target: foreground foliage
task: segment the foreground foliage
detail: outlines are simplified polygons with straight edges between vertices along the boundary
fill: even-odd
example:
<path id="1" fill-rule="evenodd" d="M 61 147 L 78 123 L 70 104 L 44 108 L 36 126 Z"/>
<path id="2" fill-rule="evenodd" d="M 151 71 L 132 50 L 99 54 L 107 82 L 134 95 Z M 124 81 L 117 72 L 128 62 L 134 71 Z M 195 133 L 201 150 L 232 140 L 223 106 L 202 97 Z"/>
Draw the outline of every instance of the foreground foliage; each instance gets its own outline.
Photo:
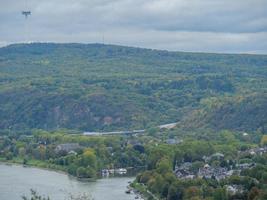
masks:
<path id="1" fill-rule="evenodd" d="M 52 200 L 48 197 L 45 197 L 38 194 L 37 191 L 36 191 L 32 189 L 31 188 L 31 193 L 30 197 L 23 196 L 22 199 L 25 200 Z M 94 200 L 89 196 L 91 195 L 83 194 L 81 195 L 70 195 L 68 199 L 69 200 Z"/>

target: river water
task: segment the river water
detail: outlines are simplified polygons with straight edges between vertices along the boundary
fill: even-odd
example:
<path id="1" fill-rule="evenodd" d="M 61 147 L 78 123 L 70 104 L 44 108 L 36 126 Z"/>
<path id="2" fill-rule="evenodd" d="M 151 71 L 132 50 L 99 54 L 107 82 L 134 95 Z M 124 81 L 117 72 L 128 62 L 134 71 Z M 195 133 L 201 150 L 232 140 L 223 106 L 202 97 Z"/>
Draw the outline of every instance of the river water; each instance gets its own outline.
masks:
<path id="1" fill-rule="evenodd" d="M 129 181 L 133 181 L 134 177 L 118 177 L 106 178 L 100 179 L 95 182 L 83 182 L 62 173 L 42 169 L 12 165 L 0 164 L 0 200 L 20 200 L 22 195 L 26 195 L 26 196 L 30 194 L 30 189 L 36 190 L 39 194 L 49 196 L 53 200 L 67 200 L 70 194 L 76 195 L 81 194 L 90 194 L 94 200 L 131 200 L 135 199 L 135 194 L 126 194 L 125 192 Z"/>

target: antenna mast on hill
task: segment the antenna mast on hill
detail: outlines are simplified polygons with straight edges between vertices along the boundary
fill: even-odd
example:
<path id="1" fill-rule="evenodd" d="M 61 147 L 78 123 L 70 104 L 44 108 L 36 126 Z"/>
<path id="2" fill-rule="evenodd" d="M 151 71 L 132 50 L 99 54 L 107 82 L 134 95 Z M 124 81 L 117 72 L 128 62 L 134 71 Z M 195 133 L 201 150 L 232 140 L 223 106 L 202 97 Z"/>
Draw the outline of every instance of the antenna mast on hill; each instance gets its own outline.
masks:
<path id="1" fill-rule="evenodd" d="M 25 37 L 26 43 L 29 43 L 28 38 L 28 27 L 27 20 L 29 15 L 30 17 L 31 13 L 31 12 L 28 8 L 27 0 L 25 0 L 25 11 L 24 9 L 21 13 L 24 17 L 25 15 Z"/>
<path id="2" fill-rule="evenodd" d="M 31 16 L 31 11 L 22 11 L 22 15 L 26 16 L 25 17 L 26 20 L 30 14 Z"/>

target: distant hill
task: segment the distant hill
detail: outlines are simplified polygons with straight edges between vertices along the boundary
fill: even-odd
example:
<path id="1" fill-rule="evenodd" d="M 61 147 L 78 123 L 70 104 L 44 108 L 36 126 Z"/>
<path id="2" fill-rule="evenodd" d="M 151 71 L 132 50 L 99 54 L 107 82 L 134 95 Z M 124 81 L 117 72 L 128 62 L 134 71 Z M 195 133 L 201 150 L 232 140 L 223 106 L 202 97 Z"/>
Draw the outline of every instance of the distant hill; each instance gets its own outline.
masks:
<path id="1" fill-rule="evenodd" d="M 0 48 L 0 129 L 23 130 L 37 128 L 51 130 L 62 128 L 82 130 L 119 130 L 144 128 L 164 123 L 181 122 L 184 127 L 210 127 L 216 130 L 221 129 L 230 129 L 247 131 L 264 130 L 266 125 L 267 114 L 267 55 L 241 55 L 173 52 L 99 44 L 69 44 L 35 43 L 33 44 L 16 44 Z"/>
<path id="2" fill-rule="evenodd" d="M 217 130 L 227 129 L 231 130 L 242 131 L 258 131 L 263 133 L 267 133 L 267 93 L 261 93 L 259 94 L 252 94 L 248 96 L 242 96 L 227 98 L 222 101 L 218 100 L 213 102 L 210 107 L 204 106 L 200 109 L 193 112 L 180 122 L 180 126 L 181 126 L 187 129 L 204 128 L 202 127 L 211 128 Z"/>

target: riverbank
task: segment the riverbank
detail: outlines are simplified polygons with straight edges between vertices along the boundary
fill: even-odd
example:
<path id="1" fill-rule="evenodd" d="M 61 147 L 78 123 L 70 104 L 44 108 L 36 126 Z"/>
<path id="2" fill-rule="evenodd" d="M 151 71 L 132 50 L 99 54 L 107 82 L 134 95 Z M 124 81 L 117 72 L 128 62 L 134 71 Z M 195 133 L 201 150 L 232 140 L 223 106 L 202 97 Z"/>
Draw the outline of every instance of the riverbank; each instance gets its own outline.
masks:
<path id="1" fill-rule="evenodd" d="M 26 161 L 28 162 L 25 163 L 23 158 L 17 158 L 19 157 L 14 158 L 11 160 L 7 160 L 4 158 L 0 157 L 0 164 L 9 164 L 18 165 L 26 167 L 31 167 L 48 170 L 48 171 L 52 171 L 66 175 L 76 179 L 80 181 L 91 181 L 89 182 L 95 181 L 99 178 L 95 177 L 97 178 L 79 178 L 68 173 L 66 168 L 63 167 L 58 165 L 53 164 L 38 160 L 32 159 Z"/>
<path id="2" fill-rule="evenodd" d="M 11 160 L 6 160 L 5 158 L 1 157 L 0 158 L 0 164 L 13 164 L 22 166 L 27 167 L 32 167 L 36 168 L 43 169 L 60 173 L 67 175 L 80 181 L 84 181 L 93 182 L 98 180 L 102 178 L 111 177 L 131 177 L 136 175 L 136 171 L 134 174 L 133 172 L 129 174 L 120 174 L 115 175 L 115 174 L 108 176 L 101 176 L 101 173 L 100 173 L 94 178 L 80 178 L 76 176 L 74 176 L 69 173 L 68 172 L 67 168 L 65 168 L 62 166 L 57 165 L 49 163 L 44 161 L 33 159 L 27 160 L 27 162 L 25 163 L 23 158 L 16 157 Z"/>
<path id="3" fill-rule="evenodd" d="M 137 195 L 142 197 L 142 199 L 147 200 L 160 200 L 160 198 L 156 196 L 149 191 L 145 185 L 138 183 L 135 181 L 134 181 L 130 184 L 130 188 L 134 191 L 134 193 Z"/>

